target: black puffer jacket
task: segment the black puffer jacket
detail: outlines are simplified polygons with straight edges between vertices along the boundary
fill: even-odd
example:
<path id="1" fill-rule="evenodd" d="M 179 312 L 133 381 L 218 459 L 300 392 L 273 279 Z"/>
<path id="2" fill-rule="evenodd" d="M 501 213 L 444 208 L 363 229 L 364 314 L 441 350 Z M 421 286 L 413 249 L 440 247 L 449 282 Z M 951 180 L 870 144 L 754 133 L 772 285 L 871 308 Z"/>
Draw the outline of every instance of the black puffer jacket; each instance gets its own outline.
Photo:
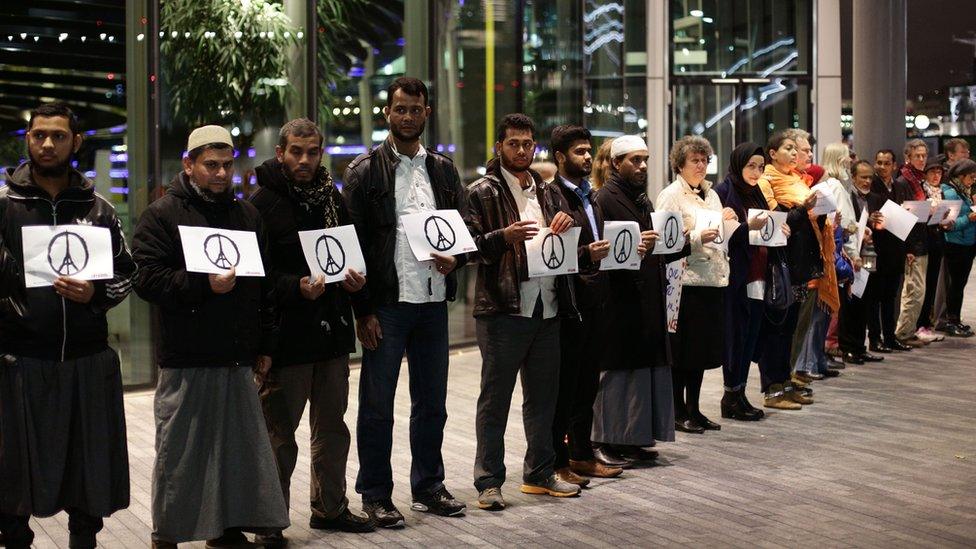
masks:
<path id="1" fill-rule="evenodd" d="M 133 257 L 139 268 L 134 287 L 138 295 L 156 306 L 160 319 L 160 337 L 156 346 L 156 360 L 162 368 L 253 366 L 257 355 L 274 355 L 277 332 L 273 279 L 269 277 L 238 277 L 232 291 L 219 295 L 212 292 L 207 274 L 187 272 L 178 226 L 196 226 L 256 232 L 266 273 L 271 273 L 266 236 L 260 215 L 252 204 L 235 199 L 218 203 L 205 201 L 190 185 L 185 174 L 181 173 L 170 185 L 165 195 L 151 204 L 141 216 L 133 237 Z"/>
<path id="2" fill-rule="evenodd" d="M 298 201 L 289 189 L 291 184 L 282 171 L 280 162 L 272 158 L 256 168 L 259 189 L 250 197 L 250 201 L 260 212 L 268 235 L 280 324 L 278 348 L 273 357 L 273 367 L 312 363 L 330 359 L 353 352 L 355 348 L 354 322 L 348 293 L 337 283 L 328 284 L 324 293 L 314 302 L 301 297 L 299 286 L 300 278 L 311 275 L 299 239 L 298 231 L 327 229 L 324 214 L 318 207 L 307 210 Z M 351 221 L 339 191 L 332 187 L 338 210 L 339 225 L 349 225 Z M 324 168 L 320 168 L 318 177 L 329 177 Z M 365 291 L 360 291 L 357 296 L 365 297 Z"/>
<path id="3" fill-rule="evenodd" d="M 343 195 L 363 250 L 369 276 L 366 286 L 369 298 L 365 309 L 356 308 L 357 317 L 369 314 L 379 305 L 399 302 L 399 285 L 395 259 L 397 225 L 398 221 L 395 193 L 395 174 L 399 158 L 389 140 L 353 160 L 349 165 L 344 175 Z M 425 164 L 433 191 L 437 209 L 457 209 L 464 216 L 464 190 L 453 162 L 445 156 L 428 149 Z M 457 273 L 466 262 L 466 254 L 456 255 L 457 264 L 454 270 L 446 276 L 446 299 L 453 302 L 457 289 Z"/>
<path id="4" fill-rule="evenodd" d="M 72 170 L 70 185 L 54 199 L 32 181 L 29 162 L 7 170 L 8 185 L 0 190 L 0 352 L 48 360 L 69 360 L 101 352 L 108 347 L 106 312 L 128 296 L 135 267 L 124 240 L 120 223 L 111 204 L 95 193 L 93 184 L 79 172 Z M 114 279 L 94 281 L 95 292 L 91 302 L 83 305 L 61 297 L 50 287 L 25 288 L 23 262 L 22 227 L 32 225 L 62 225 L 79 224 L 107 227 L 111 233 L 114 258 Z"/>

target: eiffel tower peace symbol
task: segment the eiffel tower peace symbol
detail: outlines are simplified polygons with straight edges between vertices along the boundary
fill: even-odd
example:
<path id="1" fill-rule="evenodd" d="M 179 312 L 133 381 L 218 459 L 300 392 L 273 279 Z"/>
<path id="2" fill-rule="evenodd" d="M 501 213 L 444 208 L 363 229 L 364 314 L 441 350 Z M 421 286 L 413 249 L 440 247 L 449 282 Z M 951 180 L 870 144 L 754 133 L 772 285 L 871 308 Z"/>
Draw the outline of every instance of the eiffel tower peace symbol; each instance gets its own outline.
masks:
<path id="1" fill-rule="evenodd" d="M 204 241 L 203 245 L 205 254 L 208 260 L 215 266 L 221 269 L 228 270 L 238 265 L 240 261 L 240 252 L 236 243 L 229 237 L 222 234 L 216 233 L 208 236 Z"/>
<path id="2" fill-rule="evenodd" d="M 565 247 L 562 236 L 551 233 L 544 237 L 541 247 L 541 251 L 543 262 L 549 269 L 554 270 L 562 266 L 565 260 Z"/>
<path id="3" fill-rule="evenodd" d="M 332 236 L 328 235 L 322 235 L 317 240 L 315 246 L 316 261 L 325 274 L 332 276 L 341 273 L 345 266 L 345 262 L 346 258 L 344 250 L 339 240 Z"/>
<path id="4" fill-rule="evenodd" d="M 678 238 L 678 223 L 676 218 L 672 216 L 666 220 L 664 230 L 665 244 L 667 248 L 673 248 L 677 242 Z"/>
<path id="5" fill-rule="evenodd" d="M 764 226 L 760 230 L 760 236 L 762 240 L 768 242 L 773 238 L 774 234 L 775 223 L 770 215 Z"/>
<path id="6" fill-rule="evenodd" d="M 72 276 L 84 270 L 88 263 L 90 256 L 86 240 L 75 232 L 65 230 L 55 235 L 49 241 L 48 252 L 48 263 L 54 272 L 62 276 Z"/>
<path id="7" fill-rule="evenodd" d="M 442 251 L 446 251 L 452 248 L 456 241 L 456 233 L 447 220 L 442 217 L 435 215 L 431 215 L 425 222 L 424 228 L 426 240 L 435 250 Z"/>
<path id="8" fill-rule="evenodd" d="M 625 229 L 618 233 L 614 242 L 614 259 L 618 264 L 622 264 L 629 260 L 631 255 L 634 241 L 634 237 L 630 230 Z"/>
<path id="9" fill-rule="evenodd" d="M 717 231 L 718 229 L 718 234 L 713 242 L 716 244 L 721 244 L 725 241 L 724 240 L 722 233 L 722 228 L 720 226 L 714 227 Z"/>

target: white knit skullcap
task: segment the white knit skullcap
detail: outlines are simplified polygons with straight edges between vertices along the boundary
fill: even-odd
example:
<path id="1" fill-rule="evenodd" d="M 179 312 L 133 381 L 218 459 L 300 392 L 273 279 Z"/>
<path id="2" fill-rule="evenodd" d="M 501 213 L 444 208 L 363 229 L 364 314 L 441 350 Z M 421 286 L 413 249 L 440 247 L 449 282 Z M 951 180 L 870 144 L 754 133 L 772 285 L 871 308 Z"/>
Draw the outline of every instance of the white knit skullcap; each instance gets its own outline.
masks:
<path id="1" fill-rule="evenodd" d="M 612 142 L 611 147 L 611 157 L 614 158 L 634 152 L 639 151 L 647 153 L 648 149 L 646 142 L 638 136 L 634 135 L 626 135 L 615 138 Z"/>

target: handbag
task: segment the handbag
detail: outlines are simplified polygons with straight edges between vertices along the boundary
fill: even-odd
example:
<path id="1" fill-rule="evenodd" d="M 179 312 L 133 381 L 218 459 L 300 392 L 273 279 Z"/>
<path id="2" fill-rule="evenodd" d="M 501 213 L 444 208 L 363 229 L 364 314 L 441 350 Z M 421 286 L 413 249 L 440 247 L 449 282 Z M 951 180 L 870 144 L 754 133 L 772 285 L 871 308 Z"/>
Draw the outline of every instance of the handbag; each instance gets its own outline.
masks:
<path id="1" fill-rule="evenodd" d="M 781 310 L 787 309 L 794 304 L 795 300 L 790 277 L 790 270 L 782 253 L 771 253 L 767 266 L 764 294 L 764 303 L 771 308 Z"/>

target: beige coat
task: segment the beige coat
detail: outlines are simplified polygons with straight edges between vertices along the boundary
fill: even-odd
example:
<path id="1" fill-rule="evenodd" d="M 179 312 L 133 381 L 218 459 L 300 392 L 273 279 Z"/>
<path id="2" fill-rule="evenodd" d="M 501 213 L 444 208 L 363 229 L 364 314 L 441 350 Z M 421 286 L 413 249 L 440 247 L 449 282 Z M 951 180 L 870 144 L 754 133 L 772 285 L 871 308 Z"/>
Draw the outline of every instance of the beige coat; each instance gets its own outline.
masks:
<path id="1" fill-rule="evenodd" d="M 711 189 L 711 182 L 703 181 L 701 185 L 705 196 L 704 201 L 679 174 L 676 180 L 662 190 L 655 201 L 655 210 L 660 211 L 681 212 L 684 226 L 690 228 L 689 237 L 691 244 L 691 253 L 687 258 L 687 265 L 682 278 L 682 284 L 692 286 L 726 287 L 729 281 L 729 265 L 726 251 L 702 244 L 701 237 L 702 228 L 695 227 L 697 209 L 707 209 L 721 212 L 723 208 L 717 193 Z"/>

